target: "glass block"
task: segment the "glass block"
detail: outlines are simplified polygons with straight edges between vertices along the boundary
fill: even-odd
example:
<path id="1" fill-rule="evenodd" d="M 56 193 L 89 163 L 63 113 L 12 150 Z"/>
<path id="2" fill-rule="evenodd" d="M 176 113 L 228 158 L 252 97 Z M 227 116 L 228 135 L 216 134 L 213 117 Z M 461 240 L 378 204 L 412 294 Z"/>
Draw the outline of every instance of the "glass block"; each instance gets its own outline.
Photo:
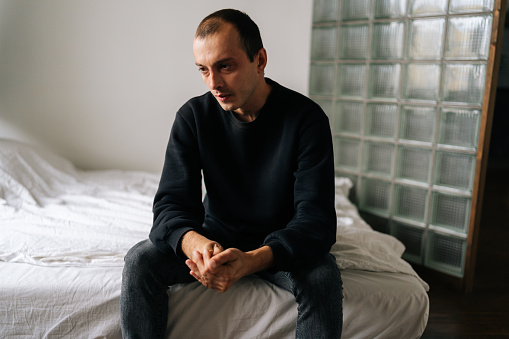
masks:
<path id="1" fill-rule="evenodd" d="M 338 21 L 339 7 L 339 0 L 314 0 L 313 15 L 313 23 L 326 22 L 331 22 Z"/>
<path id="2" fill-rule="evenodd" d="M 445 18 L 438 18 L 436 19 L 422 19 L 412 20 L 409 22 L 408 43 L 408 50 L 407 54 L 410 59 L 421 60 L 440 60 L 443 47 L 443 37 L 445 30 Z"/>
<path id="3" fill-rule="evenodd" d="M 446 46 L 445 57 L 449 59 L 482 59 L 487 60 L 488 58 L 490 44 L 492 19 L 491 16 L 476 16 L 472 17 L 453 17 L 449 19 L 449 23 Z"/>
<path id="4" fill-rule="evenodd" d="M 322 64 L 312 63 L 310 67 L 310 95 L 317 95 L 332 96 L 334 87 L 335 78 L 334 74 L 335 66 L 333 63 Z"/>
<path id="5" fill-rule="evenodd" d="M 434 179 L 434 184 L 454 188 L 470 191 L 472 189 L 475 167 L 476 158 L 474 154 L 470 154 L 442 151 L 437 151 L 436 156 L 436 165 Z"/>
<path id="6" fill-rule="evenodd" d="M 371 136 L 384 137 L 394 139 L 396 135 L 397 124 L 398 116 L 398 108 L 396 104 L 368 104 L 366 112 L 365 131 L 365 135 Z"/>
<path id="7" fill-rule="evenodd" d="M 432 225 L 454 230 L 455 231 L 462 232 L 466 234 L 468 230 L 468 222 L 470 218 L 470 198 L 446 194 L 437 192 L 433 192 L 431 200 L 430 220 Z"/>
<path id="8" fill-rule="evenodd" d="M 406 67 L 404 96 L 406 99 L 419 100 L 430 100 L 434 101 L 438 100 L 438 92 L 440 80 L 441 66 L 438 64 L 424 64 L 421 63 L 417 64 L 408 64 Z"/>
<path id="9" fill-rule="evenodd" d="M 460 102 L 481 105 L 483 101 L 486 72 L 486 65 L 478 63 L 476 64 L 467 64 L 451 63 L 445 65 L 445 72 L 443 90 L 443 100 L 450 102 Z"/>
<path id="10" fill-rule="evenodd" d="M 404 17 L 406 13 L 406 9 L 407 1 L 405 0 L 379 0 L 375 1 L 374 18 L 397 18 Z"/>
<path id="11" fill-rule="evenodd" d="M 441 144 L 472 148 L 477 148 L 478 140 L 481 111 L 476 109 L 466 109 L 442 108 L 440 115 L 439 135 L 438 142 Z"/>
<path id="12" fill-rule="evenodd" d="M 395 100 L 399 97 L 400 87 L 400 76 L 401 64 L 370 64 L 368 97 L 371 98 L 388 99 Z"/>
<path id="13" fill-rule="evenodd" d="M 345 21 L 350 20 L 369 19 L 371 1 L 369 0 L 342 0 L 341 18 Z"/>
<path id="14" fill-rule="evenodd" d="M 391 195 L 391 183 L 385 181 L 368 178 L 363 178 L 361 184 L 360 209 L 366 211 L 376 214 L 381 215 L 388 215 L 389 211 L 389 206 Z"/>
<path id="15" fill-rule="evenodd" d="M 398 59 L 402 58 L 403 52 L 404 24 L 403 22 L 391 22 L 387 23 L 377 23 L 373 24 L 372 51 L 372 59 Z"/>
<path id="16" fill-rule="evenodd" d="M 430 213 L 431 213 L 430 218 L 432 225 L 454 230 L 466 234 L 468 230 L 468 226 L 470 210 L 470 198 L 445 194 L 437 192 L 433 192 Z"/>
<path id="17" fill-rule="evenodd" d="M 334 117 L 332 113 L 332 104 L 333 104 L 332 100 L 314 99 L 314 100 L 322 109 L 326 114 L 329 120 L 330 124 L 334 123 L 333 122 L 333 119 Z"/>
<path id="18" fill-rule="evenodd" d="M 464 239 L 452 236 L 429 231 L 428 236 L 427 248 L 425 260 L 425 266 L 456 276 L 462 277 L 464 272 L 465 257 L 467 245 Z"/>
<path id="19" fill-rule="evenodd" d="M 414 16 L 427 15 L 437 15 L 446 14 L 447 8 L 447 0 L 410 0 L 409 7 L 409 13 Z"/>
<path id="20" fill-rule="evenodd" d="M 401 139 L 412 140 L 432 143 L 434 139 L 436 109 L 435 107 L 413 106 L 403 106 L 401 112 L 399 138 Z"/>
<path id="21" fill-rule="evenodd" d="M 400 240 L 405 246 L 405 251 L 402 257 L 406 260 L 416 263 L 420 264 L 423 262 L 424 248 L 424 235 L 425 231 L 424 229 L 405 224 L 400 222 L 392 221 L 390 228 L 390 234 Z"/>
<path id="22" fill-rule="evenodd" d="M 353 139 L 339 138 L 335 138 L 334 152 L 335 154 L 335 166 L 339 168 L 350 169 L 356 170 L 359 168 L 360 148 L 360 140 Z"/>
<path id="23" fill-rule="evenodd" d="M 494 0 L 450 0 L 449 13 L 480 12 L 485 12 L 492 11 L 494 6 Z"/>
<path id="24" fill-rule="evenodd" d="M 366 79 L 366 64 L 342 64 L 338 66 L 337 95 L 341 97 L 350 97 L 360 99 L 362 99 L 364 96 L 366 85 L 365 79 Z"/>
<path id="25" fill-rule="evenodd" d="M 336 113 L 334 119 L 335 125 L 334 132 L 342 134 L 349 134 L 360 135 L 362 126 L 363 104 L 358 102 L 344 102 L 338 101 L 336 104 Z"/>
<path id="26" fill-rule="evenodd" d="M 368 55 L 369 31 L 369 24 L 364 24 L 362 25 L 342 25 L 340 28 L 340 59 L 366 59 Z"/>
<path id="27" fill-rule="evenodd" d="M 336 55 L 337 39 L 337 27 L 315 27 L 312 32 L 311 55 L 312 60 L 323 59 L 334 60 Z"/>
<path id="28" fill-rule="evenodd" d="M 432 162 L 432 150 L 423 148 L 400 146 L 398 150 L 397 163 L 397 167 L 396 178 L 414 180 L 427 183 L 430 179 L 431 166 Z"/>
<path id="29" fill-rule="evenodd" d="M 375 174 L 387 177 L 390 177 L 392 173 L 393 162 L 394 156 L 394 151 L 395 145 L 388 143 L 366 142 L 364 143 L 363 162 L 363 171 L 366 173 Z"/>
<path id="30" fill-rule="evenodd" d="M 412 220 L 419 222 L 424 222 L 426 213 L 426 206 L 428 191 L 424 189 L 400 185 L 395 185 L 394 191 L 393 214 L 395 216 Z"/>

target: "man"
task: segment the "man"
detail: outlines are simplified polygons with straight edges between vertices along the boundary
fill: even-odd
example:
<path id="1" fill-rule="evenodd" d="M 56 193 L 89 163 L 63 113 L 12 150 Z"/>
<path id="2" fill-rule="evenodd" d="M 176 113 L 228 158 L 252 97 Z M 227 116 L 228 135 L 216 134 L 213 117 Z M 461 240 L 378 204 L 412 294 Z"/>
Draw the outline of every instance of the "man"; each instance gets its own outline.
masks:
<path id="1" fill-rule="evenodd" d="M 133 247 L 126 256 L 121 297 L 121 324 L 124 337 L 163 338 L 167 324 L 168 305 L 167 288 L 174 284 L 197 280 L 205 286 L 224 293 L 243 276 L 255 274 L 293 293 L 298 304 L 296 336 L 300 338 L 340 338 L 342 326 L 342 282 L 334 257 L 328 253 L 335 240 L 336 224 L 334 205 L 334 170 L 331 134 L 326 116 L 315 102 L 264 77 L 267 56 L 256 24 L 244 13 L 234 10 L 221 10 L 206 17 L 198 27 L 193 44 L 195 62 L 210 92 L 187 102 L 177 113 L 168 144 L 162 176 L 154 201 L 154 222 L 149 238 Z M 208 193 L 202 203 L 202 172 Z"/>

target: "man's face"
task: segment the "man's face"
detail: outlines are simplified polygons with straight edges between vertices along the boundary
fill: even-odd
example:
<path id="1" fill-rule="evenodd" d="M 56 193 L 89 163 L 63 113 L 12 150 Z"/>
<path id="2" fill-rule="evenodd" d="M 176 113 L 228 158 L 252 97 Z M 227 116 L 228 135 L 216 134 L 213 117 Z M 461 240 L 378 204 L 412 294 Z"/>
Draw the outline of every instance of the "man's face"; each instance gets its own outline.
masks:
<path id="1" fill-rule="evenodd" d="M 260 78 L 264 84 L 263 72 L 264 62 L 260 73 L 259 68 L 260 53 L 256 56 L 254 61 L 251 62 L 242 48 L 239 35 L 233 25 L 226 23 L 222 25 L 219 31 L 204 38 L 195 38 L 193 45 L 193 52 L 195 57 L 195 61 L 202 75 L 203 80 L 224 110 L 229 111 L 234 111 L 239 114 L 250 113 L 254 110 L 260 110 Z"/>

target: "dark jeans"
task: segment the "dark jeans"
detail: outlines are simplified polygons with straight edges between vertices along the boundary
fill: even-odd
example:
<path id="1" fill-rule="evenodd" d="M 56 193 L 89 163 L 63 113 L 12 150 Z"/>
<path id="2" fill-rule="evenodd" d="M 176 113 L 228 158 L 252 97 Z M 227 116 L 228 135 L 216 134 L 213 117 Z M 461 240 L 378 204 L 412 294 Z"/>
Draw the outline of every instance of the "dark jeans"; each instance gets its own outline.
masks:
<path id="1" fill-rule="evenodd" d="M 166 255 L 159 251 L 148 239 L 134 246 L 125 257 L 121 295 L 121 325 L 123 338 L 163 338 L 166 330 L 168 313 L 168 298 L 167 291 L 168 287 L 175 284 L 196 281 L 189 273 L 189 269 L 182 260 L 173 255 Z M 334 257 L 329 253 L 311 267 L 294 272 L 278 272 L 274 274 L 265 271 L 258 273 L 260 277 L 292 293 L 295 297 L 298 307 L 298 314 L 296 332 L 296 338 L 310 339 L 329 338 L 340 338 L 342 329 L 342 280 Z"/>

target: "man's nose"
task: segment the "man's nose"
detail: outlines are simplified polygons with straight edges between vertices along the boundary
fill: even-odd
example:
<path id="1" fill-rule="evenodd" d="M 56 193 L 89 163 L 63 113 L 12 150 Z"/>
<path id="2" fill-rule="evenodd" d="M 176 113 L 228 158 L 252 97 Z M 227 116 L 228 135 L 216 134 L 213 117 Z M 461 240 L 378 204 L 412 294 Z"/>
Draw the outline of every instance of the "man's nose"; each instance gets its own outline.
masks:
<path id="1" fill-rule="evenodd" d="M 223 84 L 222 76 L 216 72 L 211 72 L 210 76 L 209 77 L 209 88 L 212 89 L 216 89 L 220 88 Z"/>

